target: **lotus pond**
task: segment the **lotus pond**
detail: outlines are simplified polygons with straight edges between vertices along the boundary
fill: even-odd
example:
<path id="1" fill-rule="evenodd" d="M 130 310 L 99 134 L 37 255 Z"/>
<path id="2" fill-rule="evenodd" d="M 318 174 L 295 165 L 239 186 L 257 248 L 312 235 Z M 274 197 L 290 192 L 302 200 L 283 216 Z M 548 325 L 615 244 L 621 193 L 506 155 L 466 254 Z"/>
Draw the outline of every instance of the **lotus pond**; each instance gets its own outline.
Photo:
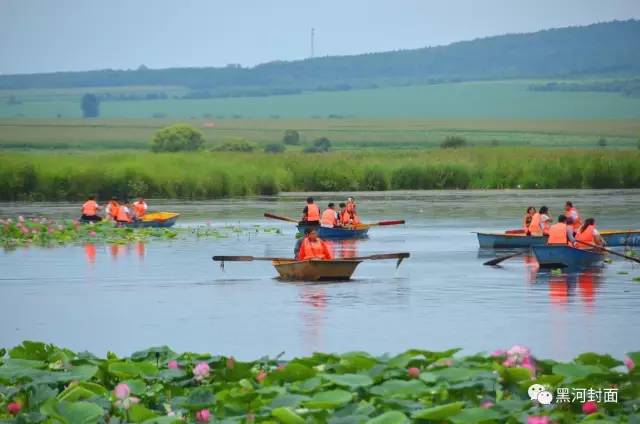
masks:
<path id="1" fill-rule="evenodd" d="M 84 424 L 103 423 L 241 423 L 264 422 L 289 424 L 316 423 L 403 423 L 407 422 L 488 423 L 502 422 L 509 423 L 637 422 L 640 399 L 640 352 L 631 352 L 622 362 L 610 356 L 586 353 L 567 363 L 535 358 L 527 348 L 519 346 L 485 355 L 458 356 L 456 349 L 438 352 L 414 349 L 395 355 L 374 356 L 363 352 L 352 352 L 339 355 L 318 353 L 285 361 L 277 357 L 264 357 L 251 361 L 240 361 L 235 358 L 208 354 L 176 353 L 165 346 L 150 348 L 123 358 L 109 352 L 106 358 L 35 342 L 25 342 L 2 354 L 0 369 L 0 418 L 3 422 Z M 530 387 L 539 383 L 549 393 L 561 393 L 564 388 L 589 388 L 594 392 L 583 398 L 562 400 L 561 395 L 553 402 L 546 402 Z M 616 394 L 615 398 L 601 395 L 603 391 Z"/>

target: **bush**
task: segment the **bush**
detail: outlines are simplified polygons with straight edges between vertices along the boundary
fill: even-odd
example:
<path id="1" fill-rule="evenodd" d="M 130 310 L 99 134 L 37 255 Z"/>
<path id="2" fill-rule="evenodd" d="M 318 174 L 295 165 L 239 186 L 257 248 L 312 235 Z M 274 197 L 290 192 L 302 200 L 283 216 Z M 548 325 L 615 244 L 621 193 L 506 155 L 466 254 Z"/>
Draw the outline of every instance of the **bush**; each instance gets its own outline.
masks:
<path id="1" fill-rule="evenodd" d="M 319 153 L 328 152 L 331 147 L 331 143 L 329 139 L 325 137 L 322 137 L 314 140 L 313 145 L 306 148 L 304 150 L 305 153 Z"/>
<path id="2" fill-rule="evenodd" d="M 285 145 L 299 145 L 300 143 L 300 135 L 298 131 L 294 130 L 286 130 L 282 140 Z"/>
<path id="3" fill-rule="evenodd" d="M 171 126 L 158 130 L 154 136 L 152 142 L 152 150 L 155 152 L 167 152 L 194 151 L 200 149 L 204 142 L 202 134 L 191 126 L 184 124 L 176 124 Z"/>
<path id="4" fill-rule="evenodd" d="M 216 151 L 239 152 L 243 152 L 247 153 L 255 151 L 256 145 L 244 139 L 235 139 L 237 140 L 232 140 L 224 142 L 223 144 L 215 149 Z"/>
<path id="5" fill-rule="evenodd" d="M 83 95 L 81 102 L 81 106 L 83 117 L 88 118 L 94 118 L 99 116 L 99 112 L 100 100 L 97 95 L 90 93 L 86 93 L 88 94 Z"/>
<path id="6" fill-rule="evenodd" d="M 364 170 L 361 186 L 361 190 L 376 191 L 384 191 L 389 189 L 389 181 L 385 172 L 382 168 L 376 167 L 369 167 Z"/>
<path id="7" fill-rule="evenodd" d="M 466 139 L 462 137 L 458 136 L 449 136 L 445 138 L 445 140 L 440 144 L 441 148 L 458 148 L 465 147 L 467 144 Z"/>
<path id="8" fill-rule="evenodd" d="M 598 141 L 597 145 L 603 148 L 606 147 L 608 143 L 607 144 L 607 139 L 603 137 L 601 137 Z"/>
<path id="9" fill-rule="evenodd" d="M 265 153 L 282 153 L 286 150 L 286 146 L 283 144 L 274 143 L 266 145 L 264 149 Z"/>

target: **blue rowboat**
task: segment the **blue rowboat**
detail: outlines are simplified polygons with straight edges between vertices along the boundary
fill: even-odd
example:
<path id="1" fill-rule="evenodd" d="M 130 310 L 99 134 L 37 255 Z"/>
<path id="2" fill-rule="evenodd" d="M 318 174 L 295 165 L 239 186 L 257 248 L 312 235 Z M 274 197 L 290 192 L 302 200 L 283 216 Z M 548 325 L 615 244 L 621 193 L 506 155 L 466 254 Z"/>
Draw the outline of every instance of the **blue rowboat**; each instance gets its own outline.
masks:
<path id="1" fill-rule="evenodd" d="M 162 212 L 156 213 L 150 213 L 143 216 L 142 220 L 139 220 L 124 224 L 123 225 L 129 228 L 168 228 L 173 226 L 176 222 L 180 214 L 176 213 Z"/>
<path id="2" fill-rule="evenodd" d="M 533 252 L 541 268 L 573 268 L 586 267 L 596 265 L 604 259 L 604 253 L 590 250 L 579 249 L 564 245 L 547 245 L 543 246 L 532 246 Z"/>
<path id="3" fill-rule="evenodd" d="M 353 239 L 366 238 L 369 230 L 370 226 L 366 225 L 360 225 L 354 228 L 336 227 L 331 228 L 319 226 L 314 226 L 318 234 L 321 239 Z M 307 226 L 305 225 L 298 225 L 298 231 L 303 234 Z"/>
<path id="4" fill-rule="evenodd" d="M 605 242 L 607 246 L 640 246 L 640 230 L 601 230 L 600 233 Z"/>
<path id="5" fill-rule="evenodd" d="M 537 245 L 545 245 L 547 241 L 548 236 L 528 236 L 524 234 L 489 233 L 482 233 L 478 232 L 477 235 L 480 247 L 483 248 L 526 248 Z"/>

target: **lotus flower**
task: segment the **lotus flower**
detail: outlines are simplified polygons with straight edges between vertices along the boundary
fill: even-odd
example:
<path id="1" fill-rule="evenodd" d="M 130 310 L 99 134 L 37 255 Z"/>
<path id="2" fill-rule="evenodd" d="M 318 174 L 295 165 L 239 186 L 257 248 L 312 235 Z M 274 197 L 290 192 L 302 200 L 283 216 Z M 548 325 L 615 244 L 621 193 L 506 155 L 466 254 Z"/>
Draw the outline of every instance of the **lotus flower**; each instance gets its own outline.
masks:
<path id="1" fill-rule="evenodd" d="M 256 380 L 260 383 L 261 383 L 266 379 L 267 375 L 267 374 L 264 370 L 260 370 L 260 371 L 256 377 Z"/>
<path id="2" fill-rule="evenodd" d="M 527 419 L 527 424 L 550 424 L 550 418 L 547 416 L 529 416 Z"/>
<path id="3" fill-rule="evenodd" d="M 597 402 L 593 401 L 586 401 L 582 406 L 582 412 L 588 415 L 594 413 L 598 411 L 598 407 Z"/>
<path id="4" fill-rule="evenodd" d="M 489 355 L 492 357 L 499 357 L 504 356 L 507 354 L 506 350 L 502 349 L 498 349 L 494 351 Z"/>
<path id="5" fill-rule="evenodd" d="M 494 406 L 494 403 L 491 401 L 488 400 L 483 402 L 480 405 L 481 408 L 488 409 Z"/>
<path id="6" fill-rule="evenodd" d="M 416 367 L 409 367 L 407 371 L 409 378 L 418 378 L 420 375 L 420 369 Z"/>
<path id="7" fill-rule="evenodd" d="M 7 405 L 7 410 L 10 415 L 14 415 L 14 416 L 18 414 L 22 408 L 22 405 L 18 402 L 12 402 Z"/>
<path id="8" fill-rule="evenodd" d="M 235 359 L 233 356 L 231 356 L 227 358 L 226 363 L 226 367 L 229 369 L 233 369 L 235 365 L 236 360 Z"/>
<path id="9" fill-rule="evenodd" d="M 95 237 L 97 235 L 95 231 L 92 231 L 87 234 L 91 237 Z"/>
<path id="10" fill-rule="evenodd" d="M 19 221 L 17 222 L 24 223 L 25 221 L 25 220 L 23 216 L 21 215 L 19 215 L 17 220 Z"/>
<path id="11" fill-rule="evenodd" d="M 200 423 L 208 423 L 210 420 L 211 415 L 209 410 L 207 409 L 202 409 L 196 413 L 196 421 Z"/>
<path id="12" fill-rule="evenodd" d="M 196 380 L 200 381 L 209 376 L 210 370 L 210 368 L 208 364 L 204 362 L 199 362 L 193 369 L 193 373 Z"/>
<path id="13" fill-rule="evenodd" d="M 527 348 L 523 346 L 519 345 L 515 345 L 506 352 L 510 356 L 516 356 L 522 358 L 529 356 L 530 356 L 530 350 Z"/>
<path id="14" fill-rule="evenodd" d="M 115 387 L 113 392 L 115 397 L 120 400 L 123 400 L 129 397 L 130 393 L 130 389 L 128 385 L 125 383 L 120 383 Z"/>
<path id="15" fill-rule="evenodd" d="M 173 359 L 174 360 L 169 360 L 167 365 L 169 369 L 178 369 L 179 367 L 177 360 Z"/>
<path id="16" fill-rule="evenodd" d="M 626 366 L 630 372 L 634 368 L 635 366 L 635 365 L 634 361 L 630 358 L 629 357 L 625 357 L 623 361 Z"/>

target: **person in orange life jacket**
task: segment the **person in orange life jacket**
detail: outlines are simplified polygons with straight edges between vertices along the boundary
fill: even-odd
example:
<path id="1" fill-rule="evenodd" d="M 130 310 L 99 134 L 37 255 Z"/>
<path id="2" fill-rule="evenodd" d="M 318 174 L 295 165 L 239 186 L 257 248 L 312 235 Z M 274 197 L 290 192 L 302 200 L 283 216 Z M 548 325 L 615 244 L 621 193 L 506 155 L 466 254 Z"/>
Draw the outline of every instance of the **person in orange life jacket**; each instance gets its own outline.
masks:
<path id="1" fill-rule="evenodd" d="M 314 203 L 314 199 L 312 197 L 308 197 L 306 200 L 307 205 L 304 207 L 303 212 L 302 219 L 300 224 L 307 225 L 311 225 L 320 226 L 320 220 L 321 216 L 319 207 Z"/>
<path id="2" fill-rule="evenodd" d="M 346 203 L 340 203 L 339 206 L 340 207 L 340 211 L 338 217 L 339 224 L 342 226 L 349 225 L 351 221 L 351 219 L 350 215 L 347 210 L 347 206 Z"/>
<path id="3" fill-rule="evenodd" d="M 133 203 L 133 210 L 135 217 L 135 219 L 140 219 L 146 214 L 148 207 L 146 203 L 142 197 L 139 197 L 137 201 Z"/>
<path id="4" fill-rule="evenodd" d="M 321 218 L 320 223 L 322 227 L 332 228 L 338 226 L 338 220 L 337 213 L 335 210 L 335 204 L 331 202 L 328 204 L 328 208 L 323 212 Z"/>
<path id="5" fill-rule="evenodd" d="M 572 222 L 572 227 L 575 232 L 581 227 L 582 223 L 580 215 L 576 208 L 573 205 L 571 201 L 567 201 L 565 205 L 565 215 L 567 218 L 571 218 Z"/>
<path id="6" fill-rule="evenodd" d="M 530 205 L 527 209 L 525 214 L 523 218 L 523 224 L 522 228 L 523 228 L 525 233 L 529 232 L 529 227 L 534 214 L 536 213 L 536 211 L 535 207 L 531 206 Z"/>
<path id="7" fill-rule="evenodd" d="M 548 231 L 550 227 L 551 221 L 550 217 L 548 215 L 548 209 L 546 206 L 542 206 L 532 217 L 531 222 L 529 226 L 529 231 L 527 234 L 534 236 L 540 236 L 548 234 Z"/>
<path id="8" fill-rule="evenodd" d="M 547 241 L 547 245 L 553 245 L 557 244 L 573 246 L 575 242 L 575 239 L 573 235 L 573 228 L 566 223 L 567 219 L 565 215 L 560 215 L 556 224 L 550 226 L 549 231 L 549 237 Z"/>
<path id="9" fill-rule="evenodd" d="M 130 203 L 126 202 L 124 204 L 120 205 L 118 209 L 118 213 L 116 217 L 116 221 L 119 223 L 128 223 L 132 222 L 133 212 L 132 214 L 132 209 Z"/>
<path id="10" fill-rule="evenodd" d="M 117 220 L 118 211 L 120 206 L 117 197 L 114 196 L 108 203 L 105 210 L 106 212 L 107 218 L 112 220 L 115 221 Z"/>
<path id="11" fill-rule="evenodd" d="M 576 247 L 583 249 L 589 249 L 594 247 L 592 245 L 600 246 L 604 246 L 606 243 L 597 230 L 595 226 L 595 222 L 594 218 L 588 218 L 578 230 L 575 235 L 576 243 Z"/>
<path id="12" fill-rule="evenodd" d="M 351 221 L 352 225 L 356 226 L 361 224 L 362 223 L 357 214 L 356 209 L 356 205 L 354 204 L 351 211 Z"/>
<path id="13" fill-rule="evenodd" d="M 80 220 L 86 222 L 97 222 L 103 219 L 97 215 L 98 210 L 102 208 L 97 204 L 95 196 L 89 196 L 86 202 L 83 204 L 81 209 L 82 213 Z"/>
<path id="14" fill-rule="evenodd" d="M 333 254 L 328 244 L 319 238 L 318 238 L 316 229 L 312 227 L 308 227 L 305 231 L 305 236 L 302 240 L 296 258 L 301 261 L 306 260 L 328 260 L 333 259 Z"/>

